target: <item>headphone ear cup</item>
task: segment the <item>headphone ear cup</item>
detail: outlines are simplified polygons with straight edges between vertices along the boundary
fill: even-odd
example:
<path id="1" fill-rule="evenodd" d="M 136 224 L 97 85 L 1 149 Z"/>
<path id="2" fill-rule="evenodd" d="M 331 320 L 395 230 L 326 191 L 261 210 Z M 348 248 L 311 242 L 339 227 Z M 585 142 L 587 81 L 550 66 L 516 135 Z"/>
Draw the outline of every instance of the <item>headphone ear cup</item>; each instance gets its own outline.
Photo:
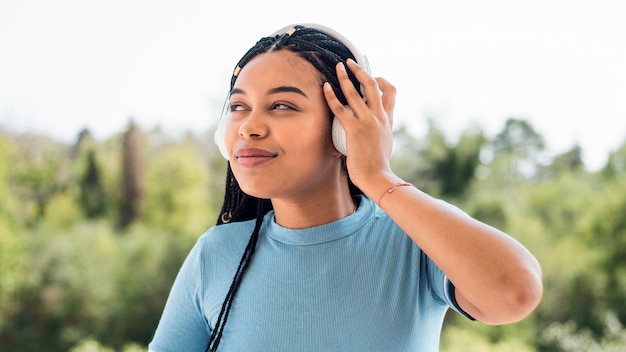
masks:
<path id="1" fill-rule="evenodd" d="M 229 160 L 229 156 L 225 145 L 224 136 L 224 131 L 218 127 L 219 128 L 215 131 L 214 138 L 215 144 L 217 145 L 220 152 L 223 157 L 227 160 Z"/>
<path id="2" fill-rule="evenodd" d="M 227 109 L 228 99 L 227 99 L 222 112 L 220 120 L 218 122 L 217 128 L 214 134 L 214 141 L 223 157 L 227 160 L 229 160 L 229 154 L 225 142 L 226 125 L 227 121 L 230 116 Z"/>
<path id="3" fill-rule="evenodd" d="M 346 139 L 347 141 L 345 130 L 337 118 L 334 115 L 332 119 L 333 120 L 332 125 L 331 132 L 333 144 L 336 150 L 342 154 L 347 156 L 347 146 Z M 344 107 L 350 114 L 354 115 L 353 111 L 349 105 L 344 105 Z"/>
<path id="4" fill-rule="evenodd" d="M 338 151 L 343 155 L 347 155 L 346 140 L 346 134 L 344 129 L 337 118 L 333 116 L 332 129 L 332 139 L 334 147 Z"/>

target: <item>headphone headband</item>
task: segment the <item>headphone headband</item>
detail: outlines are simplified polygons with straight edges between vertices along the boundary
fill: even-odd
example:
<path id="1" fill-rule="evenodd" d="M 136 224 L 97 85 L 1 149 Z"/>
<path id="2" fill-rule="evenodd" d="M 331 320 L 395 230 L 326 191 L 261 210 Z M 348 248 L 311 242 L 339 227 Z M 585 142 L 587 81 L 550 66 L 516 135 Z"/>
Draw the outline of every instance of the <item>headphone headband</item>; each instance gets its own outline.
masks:
<path id="1" fill-rule="evenodd" d="M 370 73 L 370 69 L 368 61 L 366 56 L 361 54 L 357 47 L 347 38 L 335 30 L 329 27 L 320 24 L 310 23 L 303 23 L 301 24 L 291 25 L 283 27 L 270 35 L 273 36 L 281 34 L 286 34 L 291 35 L 298 30 L 297 26 L 299 25 L 305 27 L 311 28 L 323 33 L 334 38 L 348 48 L 351 53 L 355 56 L 355 61 L 369 73 Z"/>

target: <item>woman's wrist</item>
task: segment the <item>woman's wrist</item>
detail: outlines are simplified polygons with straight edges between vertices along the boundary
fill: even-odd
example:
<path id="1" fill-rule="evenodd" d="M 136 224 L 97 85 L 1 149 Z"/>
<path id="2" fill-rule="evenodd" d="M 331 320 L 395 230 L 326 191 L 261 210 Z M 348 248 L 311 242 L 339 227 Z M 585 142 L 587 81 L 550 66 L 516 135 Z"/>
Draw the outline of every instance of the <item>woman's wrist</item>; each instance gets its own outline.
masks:
<path id="1" fill-rule="evenodd" d="M 413 187 L 415 186 L 411 183 L 407 182 L 396 182 L 384 192 L 382 193 L 376 202 L 376 204 L 380 207 L 383 199 L 386 195 L 391 193 L 395 191 L 397 188 L 401 187 L 410 186 L 408 187 Z"/>
<path id="2" fill-rule="evenodd" d="M 383 173 L 376 175 L 372 175 L 363 182 L 354 184 L 369 198 L 379 205 L 381 198 L 384 199 L 386 194 L 395 191 L 395 188 L 402 187 L 399 185 L 407 183 L 406 181 L 392 173 Z"/>

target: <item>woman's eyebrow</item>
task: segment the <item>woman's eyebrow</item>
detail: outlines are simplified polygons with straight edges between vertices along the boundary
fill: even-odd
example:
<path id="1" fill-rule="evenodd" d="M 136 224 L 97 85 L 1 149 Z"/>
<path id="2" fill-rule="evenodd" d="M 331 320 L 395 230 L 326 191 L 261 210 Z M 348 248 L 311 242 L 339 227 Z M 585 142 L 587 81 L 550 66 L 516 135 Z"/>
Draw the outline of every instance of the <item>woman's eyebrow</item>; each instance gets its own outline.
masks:
<path id="1" fill-rule="evenodd" d="M 296 93 L 305 97 L 305 99 L 309 97 L 300 89 L 296 87 L 292 86 L 279 86 L 274 88 L 269 89 L 267 94 L 269 95 L 281 93 L 288 92 Z M 233 88 L 230 93 L 231 96 L 235 94 L 247 95 L 245 91 L 243 89 L 239 88 Z"/>
<path id="2" fill-rule="evenodd" d="M 277 86 L 279 87 L 272 88 L 268 90 L 268 94 L 275 94 L 285 92 L 291 92 L 299 94 L 305 97 L 305 99 L 309 97 L 300 89 L 296 87 L 292 86 Z"/>
<path id="3" fill-rule="evenodd" d="M 245 91 L 242 89 L 238 88 L 234 88 L 231 90 L 229 95 L 239 94 L 246 95 Z"/>

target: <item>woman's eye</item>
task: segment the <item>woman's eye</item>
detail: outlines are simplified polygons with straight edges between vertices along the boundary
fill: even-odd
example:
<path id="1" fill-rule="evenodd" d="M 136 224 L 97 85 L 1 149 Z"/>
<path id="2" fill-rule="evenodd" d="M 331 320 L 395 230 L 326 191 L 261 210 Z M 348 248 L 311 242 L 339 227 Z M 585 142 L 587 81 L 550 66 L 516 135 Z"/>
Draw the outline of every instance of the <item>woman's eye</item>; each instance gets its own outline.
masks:
<path id="1" fill-rule="evenodd" d="M 272 105 L 272 109 L 279 110 L 293 110 L 294 108 L 290 105 L 283 103 L 276 103 Z"/>
<path id="2" fill-rule="evenodd" d="M 241 104 L 233 103 L 234 104 L 230 104 L 229 108 L 231 112 L 240 111 L 244 110 L 244 108 Z"/>

